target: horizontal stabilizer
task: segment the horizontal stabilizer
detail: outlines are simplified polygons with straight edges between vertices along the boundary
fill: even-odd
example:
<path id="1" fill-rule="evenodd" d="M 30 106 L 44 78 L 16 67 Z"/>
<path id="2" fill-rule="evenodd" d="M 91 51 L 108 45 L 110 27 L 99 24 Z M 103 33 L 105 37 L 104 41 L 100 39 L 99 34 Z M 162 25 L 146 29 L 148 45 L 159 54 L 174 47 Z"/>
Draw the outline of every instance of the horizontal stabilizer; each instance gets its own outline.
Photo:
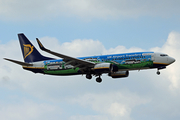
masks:
<path id="1" fill-rule="evenodd" d="M 33 66 L 33 64 L 31 64 L 23 62 L 10 59 L 4 58 L 5 60 L 16 63 L 17 64 L 24 66 Z"/>

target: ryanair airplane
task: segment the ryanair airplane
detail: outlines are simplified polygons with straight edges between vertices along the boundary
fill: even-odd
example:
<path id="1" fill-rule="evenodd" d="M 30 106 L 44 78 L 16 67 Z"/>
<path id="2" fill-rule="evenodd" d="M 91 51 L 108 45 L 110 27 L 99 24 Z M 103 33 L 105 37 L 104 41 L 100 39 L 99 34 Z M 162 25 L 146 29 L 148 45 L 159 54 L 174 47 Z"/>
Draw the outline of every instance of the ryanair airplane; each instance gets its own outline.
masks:
<path id="1" fill-rule="evenodd" d="M 20 65 L 24 68 L 23 69 L 31 71 L 35 73 L 41 73 L 43 74 L 64 76 L 71 75 L 81 75 L 85 74 L 87 79 L 92 79 L 92 76 L 95 76 L 98 83 L 102 82 L 101 75 L 104 74 L 104 73 L 113 78 L 119 78 L 128 77 L 129 75 L 129 71 L 134 70 L 153 69 L 157 69 L 157 74 L 159 75 L 160 74 L 159 70 L 164 69 L 169 65 L 176 61 L 175 60 L 175 59 L 171 57 L 166 54 L 157 53 L 153 52 L 140 52 L 130 53 L 120 54 L 102 55 L 96 56 L 82 57 L 76 58 L 59 53 L 50 50 L 44 47 L 41 42 L 37 39 L 40 49 L 55 56 L 62 58 L 60 59 L 56 59 L 48 57 L 41 55 L 38 51 L 33 45 L 27 38 L 24 34 L 18 34 L 18 36 L 23 56 L 24 60 L 24 62 L 19 61 L 5 58 L 4 59 L 15 63 Z"/>

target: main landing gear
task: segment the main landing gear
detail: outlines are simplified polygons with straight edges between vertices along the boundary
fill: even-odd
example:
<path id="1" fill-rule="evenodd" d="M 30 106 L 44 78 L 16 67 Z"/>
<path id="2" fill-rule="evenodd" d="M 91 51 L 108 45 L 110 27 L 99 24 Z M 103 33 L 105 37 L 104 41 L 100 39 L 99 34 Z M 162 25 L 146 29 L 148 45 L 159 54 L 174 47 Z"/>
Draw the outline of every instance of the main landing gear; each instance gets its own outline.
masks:
<path id="1" fill-rule="evenodd" d="M 86 78 L 88 79 L 92 79 L 92 75 L 90 74 L 86 74 Z"/>
<path id="2" fill-rule="evenodd" d="M 96 78 L 96 82 L 101 83 L 102 81 L 102 79 L 100 77 L 100 76 Z"/>
<path id="3" fill-rule="evenodd" d="M 101 76 L 100 78 L 100 74 L 99 77 L 96 78 L 96 82 L 101 83 L 102 81 Z M 86 78 L 88 79 L 92 79 L 92 75 L 90 74 L 86 74 Z"/>

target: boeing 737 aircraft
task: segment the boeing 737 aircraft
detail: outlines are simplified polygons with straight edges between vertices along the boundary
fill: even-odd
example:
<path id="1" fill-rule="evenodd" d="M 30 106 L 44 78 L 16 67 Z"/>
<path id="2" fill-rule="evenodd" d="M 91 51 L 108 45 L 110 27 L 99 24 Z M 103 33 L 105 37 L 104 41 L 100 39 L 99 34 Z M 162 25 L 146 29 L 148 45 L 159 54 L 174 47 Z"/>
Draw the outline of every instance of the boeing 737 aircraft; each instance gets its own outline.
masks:
<path id="1" fill-rule="evenodd" d="M 40 49 L 55 56 L 62 58 L 60 59 L 56 59 L 48 57 L 41 55 L 38 51 L 27 38 L 24 34 L 18 34 L 18 36 L 23 56 L 24 62 L 22 62 L 15 60 L 4 58 L 4 59 L 15 63 L 20 65 L 24 68 L 23 69 L 31 71 L 35 73 L 39 73 L 51 75 L 76 75 L 85 74 L 87 79 L 91 79 L 93 75 L 94 76 L 97 77 L 96 80 L 98 83 L 102 82 L 101 75 L 105 73 L 109 75 L 109 76 L 113 78 L 117 78 L 128 77 L 129 75 L 129 71 L 134 70 L 153 69 L 157 69 L 157 74 L 159 75 L 160 74 L 159 70 L 164 69 L 169 65 L 176 61 L 175 60 L 175 59 L 171 57 L 166 54 L 157 53 L 153 52 L 140 52 L 130 53 L 120 54 L 102 55 L 96 56 L 82 57 L 76 58 L 58 53 L 45 48 L 38 39 L 37 39 Z"/>

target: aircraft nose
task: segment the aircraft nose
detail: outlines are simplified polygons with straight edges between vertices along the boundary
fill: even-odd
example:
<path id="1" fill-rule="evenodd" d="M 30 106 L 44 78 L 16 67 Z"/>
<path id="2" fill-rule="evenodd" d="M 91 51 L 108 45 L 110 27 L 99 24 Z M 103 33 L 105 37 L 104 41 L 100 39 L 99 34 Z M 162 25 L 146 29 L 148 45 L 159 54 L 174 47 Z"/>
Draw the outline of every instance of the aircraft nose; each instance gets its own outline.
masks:
<path id="1" fill-rule="evenodd" d="M 171 57 L 168 58 L 169 64 L 171 64 L 175 62 L 175 59 Z"/>

